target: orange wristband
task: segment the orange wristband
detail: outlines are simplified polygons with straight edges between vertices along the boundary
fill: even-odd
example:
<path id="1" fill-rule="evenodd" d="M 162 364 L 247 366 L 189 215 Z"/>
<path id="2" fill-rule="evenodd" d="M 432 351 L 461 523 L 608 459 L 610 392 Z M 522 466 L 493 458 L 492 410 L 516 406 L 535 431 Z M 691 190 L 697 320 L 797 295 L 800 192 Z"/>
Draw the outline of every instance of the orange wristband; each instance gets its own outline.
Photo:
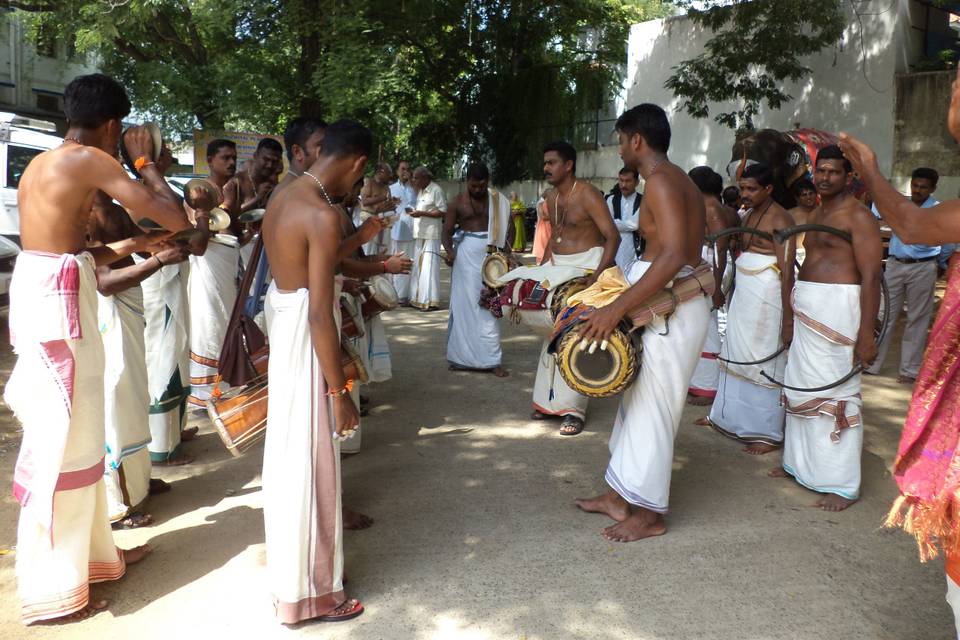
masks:
<path id="1" fill-rule="evenodd" d="M 134 162 L 134 168 L 139 172 L 145 167 L 150 165 L 154 165 L 155 163 L 147 160 L 144 156 L 139 156 Z"/>

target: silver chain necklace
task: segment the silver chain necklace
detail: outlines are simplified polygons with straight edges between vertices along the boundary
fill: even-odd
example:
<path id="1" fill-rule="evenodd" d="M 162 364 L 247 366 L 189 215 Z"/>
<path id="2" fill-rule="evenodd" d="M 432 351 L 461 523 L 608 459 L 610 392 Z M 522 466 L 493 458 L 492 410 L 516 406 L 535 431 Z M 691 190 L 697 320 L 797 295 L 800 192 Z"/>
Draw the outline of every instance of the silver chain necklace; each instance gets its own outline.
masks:
<path id="1" fill-rule="evenodd" d="M 303 175 L 309 176 L 311 178 L 316 182 L 319 187 L 321 194 L 330 206 L 333 207 L 334 205 L 331 198 L 329 197 L 323 184 L 317 177 L 308 171 L 304 171 Z"/>

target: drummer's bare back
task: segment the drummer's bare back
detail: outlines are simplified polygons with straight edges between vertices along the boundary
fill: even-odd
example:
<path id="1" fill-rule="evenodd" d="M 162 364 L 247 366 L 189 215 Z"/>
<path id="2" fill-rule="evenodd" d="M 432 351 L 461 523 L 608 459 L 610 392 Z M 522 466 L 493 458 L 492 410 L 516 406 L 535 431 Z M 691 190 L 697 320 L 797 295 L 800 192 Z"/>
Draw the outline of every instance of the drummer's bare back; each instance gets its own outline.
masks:
<path id="1" fill-rule="evenodd" d="M 552 225 L 552 235 L 550 245 L 552 253 L 562 255 L 580 253 L 605 244 L 605 237 L 620 238 L 600 190 L 584 181 L 578 181 L 575 189 L 568 196 L 560 195 L 558 201 L 556 196 L 557 192 L 553 191 L 547 199 L 548 214 Z M 559 202 L 559 212 L 556 208 Z"/>
<path id="2" fill-rule="evenodd" d="M 683 170 L 668 161 L 646 179 L 644 196 L 639 211 L 639 229 L 646 242 L 642 260 L 653 262 L 664 249 L 663 234 L 679 235 L 686 264 L 693 266 L 700 262 L 705 226 L 705 209 L 702 195 Z M 653 207 L 658 207 L 657 214 L 662 221 L 672 223 L 660 230 L 654 215 Z"/>

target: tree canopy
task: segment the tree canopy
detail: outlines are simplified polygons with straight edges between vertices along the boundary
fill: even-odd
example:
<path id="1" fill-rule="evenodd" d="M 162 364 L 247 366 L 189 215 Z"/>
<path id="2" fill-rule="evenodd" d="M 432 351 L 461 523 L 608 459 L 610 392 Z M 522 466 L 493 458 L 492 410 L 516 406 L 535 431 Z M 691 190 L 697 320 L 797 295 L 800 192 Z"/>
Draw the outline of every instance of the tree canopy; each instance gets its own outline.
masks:
<path id="1" fill-rule="evenodd" d="M 373 129 L 382 159 L 409 158 L 432 167 L 436 175 L 455 175 L 464 158 L 487 161 L 498 184 L 539 174 L 540 148 L 547 139 L 572 136 L 577 124 L 603 111 L 621 87 L 630 24 L 683 10 L 714 32 L 702 54 L 675 67 L 667 84 L 695 117 L 709 117 L 711 102 L 735 101 L 739 108 L 714 117 L 730 127 L 750 125 L 763 101 L 775 109 L 792 98 L 782 90 L 781 81 L 809 74 L 801 59 L 837 40 L 846 22 L 839 0 L 347 0 L 23 0 L 16 15 L 37 27 L 55 29 L 81 52 L 96 55 L 102 69 L 125 83 L 137 111 L 183 138 L 195 127 L 248 129 L 278 134 L 290 118 L 300 115 L 355 118 Z"/>

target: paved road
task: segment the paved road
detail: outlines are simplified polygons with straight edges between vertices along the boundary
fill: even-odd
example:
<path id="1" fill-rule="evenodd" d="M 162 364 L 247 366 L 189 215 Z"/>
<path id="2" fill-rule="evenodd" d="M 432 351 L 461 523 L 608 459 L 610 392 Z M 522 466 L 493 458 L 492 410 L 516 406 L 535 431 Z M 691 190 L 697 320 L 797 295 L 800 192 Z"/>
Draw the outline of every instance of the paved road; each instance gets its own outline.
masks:
<path id="1" fill-rule="evenodd" d="M 913 542 L 902 533 L 879 528 L 896 490 L 889 471 L 909 393 L 891 379 L 896 367 L 867 381 L 863 500 L 845 513 L 828 514 L 810 507 L 815 495 L 787 481 L 767 479 L 764 472 L 778 462 L 778 454 L 756 459 L 741 453 L 737 445 L 691 423 L 706 410 L 688 407 L 677 443 L 668 536 L 626 545 L 608 543 L 599 536 L 605 518 L 576 511 L 572 499 L 600 492 L 616 400 L 592 403 L 586 432 L 575 439 L 556 436 L 554 427 L 527 420 L 538 341 L 521 329 L 505 324 L 505 364 L 514 374 L 508 379 L 448 371 L 444 362 L 446 312 L 427 314 L 404 310 L 388 315 L 395 379 L 369 390 L 376 406 L 364 424 L 364 452 L 343 462 L 345 502 L 377 518 L 373 529 L 345 534 L 351 594 L 363 599 L 368 611 L 353 623 L 277 626 L 265 585 L 259 448 L 242 459 L 231 459 L 206 420 L 190 450 L 198 464 L 157 473 L 175 487 L 149 505 L 159 524 L 143 530 L 117 533 L 121 547 L 149 541 L 156 551 L 118 583 L 101 586 L 98 593 L 111 599 L 109 611 L 77 625 L 26 629 L 18 625 L 13 576 L 16 508 L 8 489 L 18 441 L 10 413 L 0 414 L 0 550 L 0 637 L 7 638 L 268 638 L 309 637 L 395 640 L 595 638 L 599 640 L 736 639 L 947 639 L 953 636 L 940 563 L 919 564 Z M 12 360 L 4 339 L 0 375 L 5 381 Z"/>

